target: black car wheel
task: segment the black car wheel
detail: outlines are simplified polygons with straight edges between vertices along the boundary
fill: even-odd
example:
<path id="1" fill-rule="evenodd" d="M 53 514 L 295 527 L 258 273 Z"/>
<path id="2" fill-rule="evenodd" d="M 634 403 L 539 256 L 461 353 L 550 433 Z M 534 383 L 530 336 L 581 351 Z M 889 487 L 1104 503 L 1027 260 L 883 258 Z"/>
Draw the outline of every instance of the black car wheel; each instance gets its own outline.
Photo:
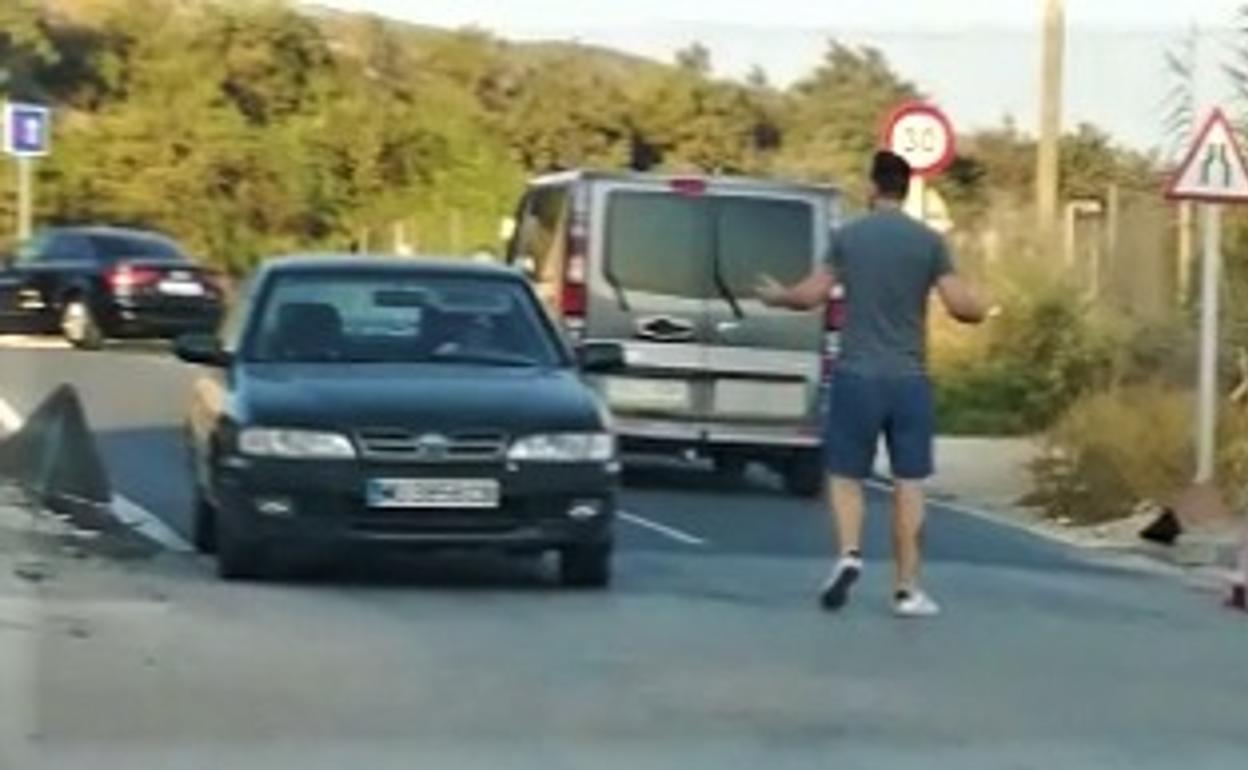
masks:
<path id="1" fill-rule="evenodd" d="M 196 551 L 202 554 L 212 554 L 217 552 L 216 513 L 201 491 L 196 492 L 192 525 L 192 541 Z"/>
<path id="2" fill-rule="evenodd" d="M 575 588 L 605 588 L 611 583 L 611 548 L 607 546 L 583 546 L 565 549 L 560 555 L 560 577 L 563 585 Z"/>
<path id="3" fill-rule="evenodd" d="M 261 543 L 239 536 L 228 524 L 228 516 L 217 516 L 216 521 L 215 534 L 217 555 L 217 572 L 219 577 L 226 580 L 254 580 L 264 577 L 264 555 Z"/>
<path id="4" fill-rule="evenodd" d="M 805 498 L 815 497 L 824 491 L 827 474 L 822 453 L 815 450 L 794 454 L 786 459 L 780 469 L 783 476 L 786 490 L 792 495 Z"/>
<path id="5" fill-rule="evenodd" d="M 80 296 L 73 296 L 64 303 L 61 314 L 60 327 L 62 334 L 69 343 L 77 348 L 87 350 L 97 350 L 103 345 L 103 334 L 86 300 Z"/>

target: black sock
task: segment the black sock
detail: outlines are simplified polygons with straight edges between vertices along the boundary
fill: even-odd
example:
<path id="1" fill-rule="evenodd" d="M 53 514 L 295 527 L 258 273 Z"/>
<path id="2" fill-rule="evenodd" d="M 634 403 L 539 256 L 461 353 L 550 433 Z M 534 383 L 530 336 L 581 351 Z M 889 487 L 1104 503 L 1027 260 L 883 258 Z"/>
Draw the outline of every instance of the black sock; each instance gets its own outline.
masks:
<path id="1" fill-rule="evenodd" d="M 895 601 L 900 602 L 908 600 L 911 596 L 910 591 L 906 590 L 899 590 L 895 592 Z"/>

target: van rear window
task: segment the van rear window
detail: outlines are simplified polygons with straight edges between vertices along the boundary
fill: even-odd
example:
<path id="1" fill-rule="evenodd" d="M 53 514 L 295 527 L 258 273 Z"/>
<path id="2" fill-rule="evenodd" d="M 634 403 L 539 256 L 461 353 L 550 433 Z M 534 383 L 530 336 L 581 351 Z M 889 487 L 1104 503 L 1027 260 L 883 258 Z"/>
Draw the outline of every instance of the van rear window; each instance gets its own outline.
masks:
<path id="1" fill-rule="evenodd" d="M 704 199 L 692 199 L 664 193 L 619 192 L 611 195 L 608 215 L 606 257 L 610 273 L 628 290 L 698 298 L 709 297 L 715 288 L 710 267 L 712 261 L 712 232 L 709 206 Z"/>
<path id="2" fill-rule="evenodd" d="M 720 297 L 715 280 L 716 260 L 721 277 L 736 298 L 752 297 L 761 275 L 766 274 L 784 282 L 796 282 L 810 271 L 815 247 L 814 207 L 808 202 L 782 199 L 717 196 L 692 198 L 660 193 L 630 191 L 613 193 L 609 203 L 606 257 L 610 274 L 627 290 L 703 299 Z"/>

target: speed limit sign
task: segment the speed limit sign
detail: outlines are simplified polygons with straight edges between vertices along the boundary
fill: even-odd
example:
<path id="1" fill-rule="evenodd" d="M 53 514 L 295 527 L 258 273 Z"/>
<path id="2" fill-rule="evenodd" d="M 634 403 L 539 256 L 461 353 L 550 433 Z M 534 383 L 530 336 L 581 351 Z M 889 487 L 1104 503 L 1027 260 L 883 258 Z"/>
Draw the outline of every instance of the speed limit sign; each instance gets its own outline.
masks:
<path id="1" fill-rule="evenodd" d="M 908 102 L 895 109 L 884 123 L 882 145 L 907 160 L 917 176 L 930 177 L 940 173 L 952 163 L 955 155 L 955 137 L 951 123 L 944 113 L 932 105 L 920 102 Z"/>

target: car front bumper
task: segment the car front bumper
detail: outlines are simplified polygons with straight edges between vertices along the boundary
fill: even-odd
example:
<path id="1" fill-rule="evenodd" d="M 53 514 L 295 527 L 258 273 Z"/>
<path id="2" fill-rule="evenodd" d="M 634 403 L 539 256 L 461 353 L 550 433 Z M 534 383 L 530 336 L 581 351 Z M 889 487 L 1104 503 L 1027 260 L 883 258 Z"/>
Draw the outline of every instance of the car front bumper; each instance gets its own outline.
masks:
<path id="1" fill-rule="evenodd" d="M 586 545 L 611 545 L 619 475 L 617 467 L 600 465 L 557 465 L 481 468 L 449 466 L 443 467 L 256 460 L 234 457 L 227 459 L 217 476 L 216 493 L 219 514 L 234 534 L 248 540 L 279 544 L 325 546 L 343 543 L 454 550 L 479 548 L 531 552 Z M 369 508 L 365 494 L 366 485 L 371 478 L 499 479 L 503 493 L 497 509 L 393 509 Z M 573 517 L 571 511 L 591 505 L 598 513 L 590 518 Z"/>

